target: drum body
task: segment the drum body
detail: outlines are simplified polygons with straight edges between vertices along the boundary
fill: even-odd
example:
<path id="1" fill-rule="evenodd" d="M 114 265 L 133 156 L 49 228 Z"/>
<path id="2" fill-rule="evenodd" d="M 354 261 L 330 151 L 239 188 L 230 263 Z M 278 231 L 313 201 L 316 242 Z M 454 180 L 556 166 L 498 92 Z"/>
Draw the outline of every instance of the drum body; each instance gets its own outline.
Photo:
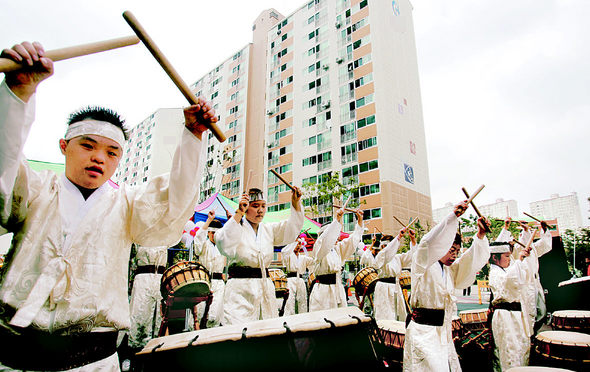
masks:
<path id="1" fill-rule="evenodd" d="M 355 289 L 355 293 L 361 296 L 365 294 L 369 294 L 373 292 L 376 283 L 378 278 L 378 274 L 376 269 L 372 267 L 365 267 L 358 272 L 355 276 L 353 282 L 353 286 Z"/>
<path id="2" fill-rule="evenodd" d="M 397 280 L 401 288 L 404 289 L 410 290 L 411 288 L 411 275 L 410 271 L 406 270 L 402 270 L 399 275 L 398 274 Z"/>
<path id="3" fill-rule="evenodd" d="M 537 334 L 534 341 L 534 351 L 531 356 L 531 364 L 550 367 L 563 368 L 579 371 L 586 371 L 590 370 L 590 335 L 578 332 L 564 331 L 544 331 Z"/>
<path id="4" fill-rule="evenodd" d="M 583 333 L 590 334 L 590 311 L 578 310 L 560 310 L 552 313 L 552 320 L 551 325 L 554 330 L 558 330 L 579 332 Z"/>
<path id="5" fill-rule="evenodd" d="M 334 368 L 342 370 L 377 370 L 383 367 L 374 351 L 372 337 L 376 332 L 374 323 L 370 317 L 366 316 L 356 307 L 346 307 L 237 324 L 205 329 L 152 339 L 137 356 L 142 371 L 194 371 L 203 370 L 208 372 L 221 371 L 326 371 Z"/>
<path id="6" fill-rule="evenodd" d="M 382 350 L 380 353 L 389 366 L 395 369 L 401 369 L 403 362 L 403 351 L 405 340 L 405 332 L 406 330 L 404 322 L 393 320 L 377 320 L 376 322 L 381 344 L 382 344 Z"/>
<path id="7" fill-rule="evenodd" d="M 312 272 L 310 272 L 308 276 L 307 281 L 308 294 L 310 294 L 314 285 L 316 282 L 315 274 Z"/>
<path id="8" fill-rule="evenodd" d="M 488 309 L 474 309 L 472 310 L 466 310 L 459 312 L 460 319 L 465 330 L 481 330 L 487 327 L 487 321 Z"/>
<path id="9" fill-rule="evenodd" d="M 167 299 L 169 296 L 180 297 L 201 297 L 210 294 L 210 275 L 208 271 L 203 265 L 198 262 L 185 261 L 181 261 L 167 269 L 162 276 L 160 288 L 163 299 Z"/>
<path id="10" fill-rule="evenodd" d="M 461 340 L 463 333 L 463 324 L 460 317 L 461 316 L 455 315 L 452 320 L 452 334 L 454 343 L 456 344 Z"/>
<path id="11" fill-rule="evenodd" d="M 288 294 L 287 279 L 286 275 L 282 269 L 269 269 L 268 271 L 270 279 L 274 282 L 276 297 L 284 298 Z"/>

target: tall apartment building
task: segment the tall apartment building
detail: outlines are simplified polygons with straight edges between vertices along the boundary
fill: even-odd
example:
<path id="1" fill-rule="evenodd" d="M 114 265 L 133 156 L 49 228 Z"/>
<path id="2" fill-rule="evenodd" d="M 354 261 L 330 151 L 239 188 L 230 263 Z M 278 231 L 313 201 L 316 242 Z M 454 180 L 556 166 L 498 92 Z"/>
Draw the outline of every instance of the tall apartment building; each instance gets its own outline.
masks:
<path id="1" fill-rule="evenodd" d="M 499 198 L 501 199 L 497 199 L 495 203 L 484 205 L 478 205 L 478 209 L 482 214 L 482 215 L 501 219 L 505 219 L 506 217 L 510 217 L 516 219 L 519 217 L 518 212 L 518 203 L 514 200 L 506 200 Z"/>
<path id="2" fill-rule="evenodd" d="M 252 42 L 223 62 L 191 86 L 195 93 L 211 100 L 221 117 L 220 125 L 229 139 L 221 145 L 210 135 L 208 139 L 208 165 L 202 184 L 203 199 L 217 190 L 231 198 L 237 198 L 246 186 L 263 188 L 267 193 L 269 211 L 289 208 L 291 191 L 267 170 L 273 169 L 295 185 L 319 182 L 337 171 L 345 183 L 362 183 L 358 197 L 362 200 L 369 229 L 376 227 L 387 233 L 399 229 L 390 218 L 394 215 L 403 220 L 418 216 L 423 221 L 432 221 L 429 179 L 411 6 L 407 0 L 393 2 L 358 0 L 312 0 L 285 18 L 275 9 L 264 10 L 254 22 Z M 353 227 L 353 217 L 346 216 L 347 230 Z M 319 221 L 326 222 L 330 217 L 326 216 Z"/>
<path id="3" fill-rule="evenodd" d="M 146 182 L 151 176 L 165 173 L 170 171 L 174 152 L 179 142 L 184 124 L 183 110 L 179 108 L 164 108 L 156 111 L 134 127 L 130 129 L 129 138 L 122 158 L 113 178 L 114 182 L 136 185 Z"/>
<path id="4" fill-rule="evenodd" d="M 546 219 L 557 219 L 559 230 L 564 231 L 569 228 L 573 230 L 582 227 L 582 219 L 581 212 L 576 191 L 569 194 L 571 195 L 561 196 L 557 194 L 552 194 L 549 199 L 531 202 L 530 205 L 531 215 Z"/>

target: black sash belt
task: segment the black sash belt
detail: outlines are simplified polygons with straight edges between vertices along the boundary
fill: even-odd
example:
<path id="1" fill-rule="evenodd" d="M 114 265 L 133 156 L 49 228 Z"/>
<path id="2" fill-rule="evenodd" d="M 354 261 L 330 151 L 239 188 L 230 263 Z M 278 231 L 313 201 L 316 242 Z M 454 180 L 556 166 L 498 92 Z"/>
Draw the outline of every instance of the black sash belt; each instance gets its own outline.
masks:
<path id="1" fill-rule="evenodd" d="M 386 283 L 395 284 L 396 282 L 396 277 L 388 277 L 386 278 L 379 278 L 378 281 Z"/>
<path id="2" fill-rule="evenodd" d="M 136 275 L 148 273 L 153 274 L 157 273 L 158 274 L 163 274 L 165 271 L 165 267 L 163 266 L 149 265 L 141 265 L 143 266 L 138 266 L 136 270 Z"/>
<path id="3" fill-rule="evenodd" d="M 91 332 L 66 335 L 58 335 L 27 328 L 22 330 L 20 335 L 16 335 L 4 329 L 0 331 L 0 339 L 2 339 L 2 346 L 0 350 L 0 361 L 5 365 L 14 369 L 25 370 L 49 370 L 54 371 L 65 370 L 80 367 L 106 358 L 116 353 L 116 347 L 118 332 L 114 331 L 106 332 Z"/>
<path id="4" fill-rule="evenodd" d="M 287 272 L 287 277 L 289 278 L 294 277 L 298 277 L 298 276 L 297 272 L 289 272 L 288 274 Z"/>
<path id="5" fill-rule="evenodd" d="M 329 274 L 319 275 L 316 277 L 317 281 L 321 284 L 330 285 L 332 285 L 336 284 L 336 275 L 334 272 L 333 274 Z"/>
<path id="6" fill-rule="evenodd" d="M 241 279 L 248 278 L 262 278 L 262 273 L 260 268 L 251 267 L 245 266 L 232 266 L 228 268 L 228 275 L 229 279 L 236 278 L 236 279 L 241 278 Z M 265 268 L 267 276 L 268 278 L 268 270 Z"/>
<path id="7" fill-rule="evenodd" d="M 411 317 L 413 321 L 419 324 L 435 326 L 442 326 L 444 322 L 445 310 L 443 309 L 416 308 L 414 307 Z"/>
<path id="8" fill-rule="evenodd" d="M 216 279 L 223 280 L 223 273 L 219 272 L 214 272 L 211 277 L 212 279 Z"/>
<path id="9" fill-rule="evenodd" d="M 503 310 L 514 311 L 522 311 L 521 303 L 519 302 L 500 302 L 493 305 L 492 306 L 494 310 L 503 309 Z"/>

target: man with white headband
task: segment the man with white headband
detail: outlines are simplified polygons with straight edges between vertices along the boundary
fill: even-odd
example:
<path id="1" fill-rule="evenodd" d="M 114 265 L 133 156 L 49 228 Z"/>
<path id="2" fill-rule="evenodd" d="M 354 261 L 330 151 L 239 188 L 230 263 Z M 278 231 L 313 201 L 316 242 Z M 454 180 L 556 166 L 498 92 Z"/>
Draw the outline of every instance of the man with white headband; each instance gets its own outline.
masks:
<path id="1" fill-rule="evenodd" d="M 289 218 L 280 222 L 268 223 L 262 222 L 266 213 L 266 202 L 262 191 L 256 188 L 252 188 L 240 198 L 239 206 L 235 213 L 215 235 L 216 243 L 222 254 L 228 258 L 228 278 L 225 289 L 223 309 L 224 315 L 222 325 L 238 324 L 251 321 L 278 317 L 278 310 L 276 303 L 275 287 L 268 275 L 268 270 L 274 255 L 274 246 L 282 246 L 295 240 L 300 231 L 303 224 L 303 209 L 300 199 L 302 194 L 299 188 L 294 187 L 291 197 L 291 213 Z"/>
<path id="2" fill-rule="evenodd" d="M 309 256 L 305 247 L 306 243 L 302 233 L 295 242 L 289 244 L 282 248 L 281 253 L 282 262 L 286 269 L 287 273 L 287 287 L 289 291 L 283 314 L 284 316 L 308 312 L 308 306 L 307 286 L 302 277 L 306 270 L 310 267 L 313 262 L 313 258 Z"/>
<path id="3" fill-rule="evenodd" d="M 387 236 L 387 240 L 381 239 L 381 245 L 385 244 L 384 248 L 376 255 L 374 266 L 378 271 L 378 281 L 375 286 L 374 297 L 374 311 L 373 315 L 376 320 L 391 319 L 405 322 L 407 314 L 407 308 L 402 290 L 397 279 L 403 268 L 410 267 L 413 255 L 416 251 L 417 243 L 415 232 L 409 228 L 404 228 L 399 231 L 398 235 L 394 238 L 390 235 Z M 398 253 L 402 240 L 407 233 L 410 238 L 410 249 L 402 253 Z"/>
<path id="4" fill-rule="evenodd" d="M 119 370 L 116 342 L 118 331 L 130 328 L 130 316 L 128 298 L 128 267 L 131 244 L 153 247 L 174 245 L 180 239 L 184 224 L 192 214 L 199 195 L 201 138 L 207 124 L 217 121 L 215 113 L 205 101 L 184 110 L 185 127 L 170 173 L 155 177 L 149 182 L 137 188 L 107 182 L 115 171 L 121 158 L 126 137 L 122 121 L 113 111 L 93 108 L 82 110 L 71 117 L 66 135 L 59 144 L 65 159 L 65 173 L 60 176 L 50 171 L 36 172 L 29 168 L 22 151 L 35 115 L 35 93 L 39 83 L 53 74 L 53 65 L 40 44 L 25 42 L 3 51 L 0 56 L 25 65 L 22 69 L 6 73 L 0 88 L 0 222 L 2 229 L 15 234 L 0 279 L 0 337 L 4 344 L 0 351 L 0 362 L 5 366 L 20 370 Z"/>
<path id="5" fill-rule="evenodd" d="M 211 291 L 214 295 L 208 311 L 207 318 L 207 327 L 210 328 L 220 325 L 223 317 L 223 300 L 225 285 L 223 274 L 226 264 L 226 257 L 221 254 L 215 243 L 215 234 L 223 225 L 219 220 L 215 219 L 215 210 L 208 211 L 208 218 L 197 231 L 192 242 L 195 255 L 199 256 L 198 261 L 209 271 L 211 278 Z M 197 304 L 197 315 L 199 319 L 203 318 L 206 305 L 205 301 Z"/>

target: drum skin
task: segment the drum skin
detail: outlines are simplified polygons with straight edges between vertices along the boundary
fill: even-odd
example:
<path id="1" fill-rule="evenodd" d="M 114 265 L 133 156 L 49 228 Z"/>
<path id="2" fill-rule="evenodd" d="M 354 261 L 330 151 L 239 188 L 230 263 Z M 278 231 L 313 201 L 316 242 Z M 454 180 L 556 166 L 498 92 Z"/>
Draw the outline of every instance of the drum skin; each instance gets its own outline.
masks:
<path id="1" fill-rule="evenodd" d="M 560 310 L 552 313 L 552 318 L 551 325 L 554 330 L 558 330 L 579 332 L 583 333 L 590 334 L 590 311 L 578 310 Z"/>
<path id="2" fill-rule="evenodd" d="M 590 335 L 578 332 L 566 331 L 543 331 L 535 336 L 533 352 L 531 354 L 531 364 L 539 365 L 543 366 L 569 369 L 577 371 L 586 371 L 590 370 Z"/>

